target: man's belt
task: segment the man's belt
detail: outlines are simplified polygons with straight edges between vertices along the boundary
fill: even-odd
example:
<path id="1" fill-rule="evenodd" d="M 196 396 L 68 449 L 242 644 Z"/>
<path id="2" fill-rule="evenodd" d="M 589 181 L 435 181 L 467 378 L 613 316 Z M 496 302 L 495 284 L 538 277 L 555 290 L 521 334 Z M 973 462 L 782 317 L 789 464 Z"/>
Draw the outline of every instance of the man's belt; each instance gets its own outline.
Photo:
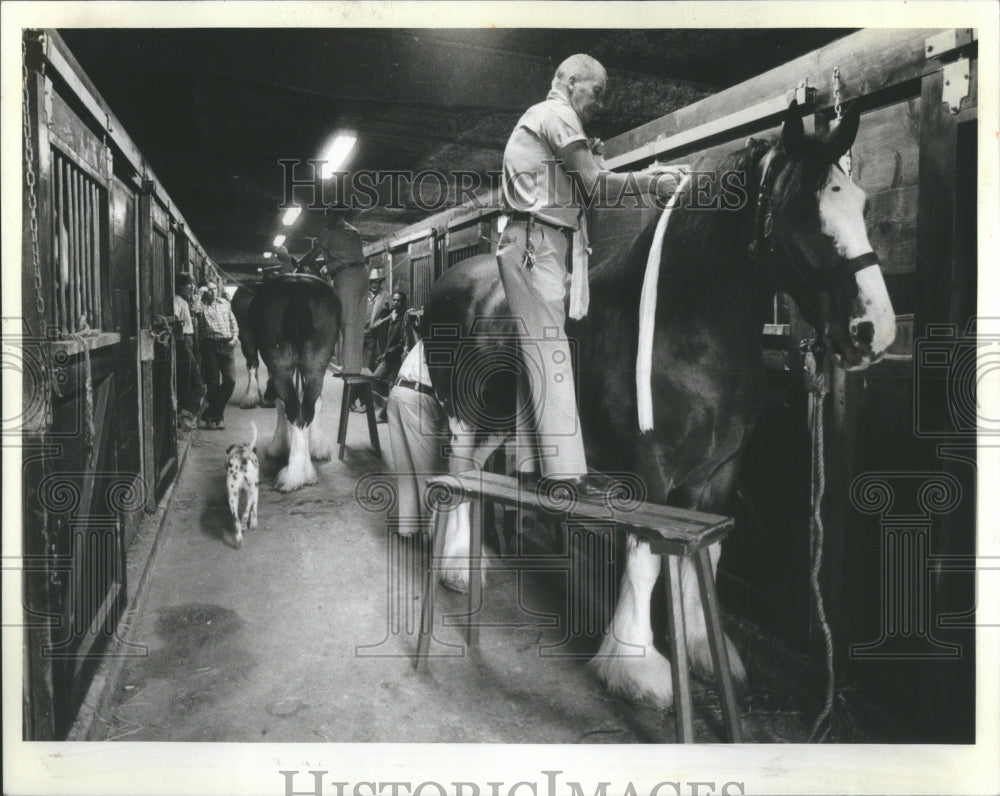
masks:
<path id="1" fill-rule="evenodd" d="M 518 211 L 509 213 L 508 217 L 512 220 L 517 222 L 536 223 L 565 234 L 570 235 L 577 231 L 575 228 L 565 225 L 558 224 L 542 218 L 532 213 Z"/>
<path id="2" fill-rule="evenodd" d="M 433 389 L 429 386 L 419 382 L 401 378 L 397 380 L 396 384 L 398 386 L 410 389 L 431 397 L 435 397 Z"/>

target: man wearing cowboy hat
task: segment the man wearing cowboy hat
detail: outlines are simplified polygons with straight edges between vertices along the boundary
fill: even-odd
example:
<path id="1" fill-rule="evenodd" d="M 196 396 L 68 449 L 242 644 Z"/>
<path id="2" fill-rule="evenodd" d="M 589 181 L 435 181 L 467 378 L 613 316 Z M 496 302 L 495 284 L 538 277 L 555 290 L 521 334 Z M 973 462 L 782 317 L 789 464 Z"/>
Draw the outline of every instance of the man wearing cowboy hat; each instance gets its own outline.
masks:
<path id="1" fill-rule="evenodd" d="M 349 209 L 346 204 L 332 204 L 326 210 L 327 226 L 320 234 L 313 247 L 299 262 L 299 267 L 307 268 L 330 281 L 341 302 L 343 340 L 342 357 L 345 374 L 356 374 L 361 372 L 364 362 L 365 311 L 366 307 L 365 286 L 368 279 L 369 267 L 364 257 L 361 236 L 358 230 L 346 221 Z M 321 255 L 324 259 L 318 267 L 314 266 Z"/>

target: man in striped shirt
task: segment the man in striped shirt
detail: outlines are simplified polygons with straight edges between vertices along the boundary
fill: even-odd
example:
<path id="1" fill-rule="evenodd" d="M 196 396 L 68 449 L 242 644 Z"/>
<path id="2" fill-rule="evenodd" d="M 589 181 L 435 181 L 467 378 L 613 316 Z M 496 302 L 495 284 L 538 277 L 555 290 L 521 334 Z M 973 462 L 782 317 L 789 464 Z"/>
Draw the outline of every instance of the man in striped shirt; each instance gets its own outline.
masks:
<path id="1" fill-rule="evenodd" d="M 199 331 L 202 361 L 202 372 L 206 386 L 207 405 L 200 417 L 207 429 L 224 429 L 223 417 L 225 407 L 235 388 L 234 349 L 238 338 L 239 326 L 228 301 L 217 293 L 217 282 L 209 279 L 202 301 L 201 311 L 199 315 Z"/>

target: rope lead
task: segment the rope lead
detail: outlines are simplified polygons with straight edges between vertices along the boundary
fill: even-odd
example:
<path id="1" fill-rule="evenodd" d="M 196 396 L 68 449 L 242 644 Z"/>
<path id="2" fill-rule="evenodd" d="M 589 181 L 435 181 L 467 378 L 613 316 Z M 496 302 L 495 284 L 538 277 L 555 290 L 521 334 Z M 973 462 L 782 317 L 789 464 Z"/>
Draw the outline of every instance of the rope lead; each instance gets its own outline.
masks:
<path id="1" fill-rule="evenodd" d="M 826 660 L 827 682 L 825 705 L 814 723 L 809 736 L 810 742 L 815 741 L 820 727 L 832 714 L 835 687 L 832 633 L 826 616 L 820 582 L 824 536 L 822 517 L 822 502 L 825 490 L 825 467 L 823 414 L 824 400 L 829 390 L 829 380 L 826 369 L 817 362 L 817 355 L 822 356 L 819 346 L 809 345 L 804 351 L 804 375 L 806 388 L 809 393 L 808 421 L 811 431 L 811 505 L 812 509 L 810 534 L 812 562 L 810 580 L 816 613 L 824 641 Z M 823 736 L 829 731 L 829 726 Z"/>

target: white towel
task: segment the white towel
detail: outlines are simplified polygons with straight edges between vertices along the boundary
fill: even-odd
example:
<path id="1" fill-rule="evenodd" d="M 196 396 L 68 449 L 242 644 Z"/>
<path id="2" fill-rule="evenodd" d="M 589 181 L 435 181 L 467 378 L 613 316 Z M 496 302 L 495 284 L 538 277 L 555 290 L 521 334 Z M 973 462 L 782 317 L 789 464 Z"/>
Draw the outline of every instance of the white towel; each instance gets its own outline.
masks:
<path id="1" fill-rule="evenodd" d="M 570 296 L 569 317 L 574 320 L 579 320 L 586 316 L 589 306 L 589 243 L 586 213 L 582 210 L 579 215 L 579 221 L 578 230 L 573 234 L 572 271 L 570 286 Z"/>
<path id="2" fill-rule="evenodd" d="M 677 200 L 686 190 L 690 177 L 686 175 L 671 197 L 660 217 L 654 235 L 647 262 L 640 302 L 638 351 L 636 365 L 637 409 L 640 432 L 644 433 L 653 430 L 653 411 L 651 389 L 651 366 L 657 297 L 658 281 L 664 235 L 672 209 L 676 206 Z"/>

